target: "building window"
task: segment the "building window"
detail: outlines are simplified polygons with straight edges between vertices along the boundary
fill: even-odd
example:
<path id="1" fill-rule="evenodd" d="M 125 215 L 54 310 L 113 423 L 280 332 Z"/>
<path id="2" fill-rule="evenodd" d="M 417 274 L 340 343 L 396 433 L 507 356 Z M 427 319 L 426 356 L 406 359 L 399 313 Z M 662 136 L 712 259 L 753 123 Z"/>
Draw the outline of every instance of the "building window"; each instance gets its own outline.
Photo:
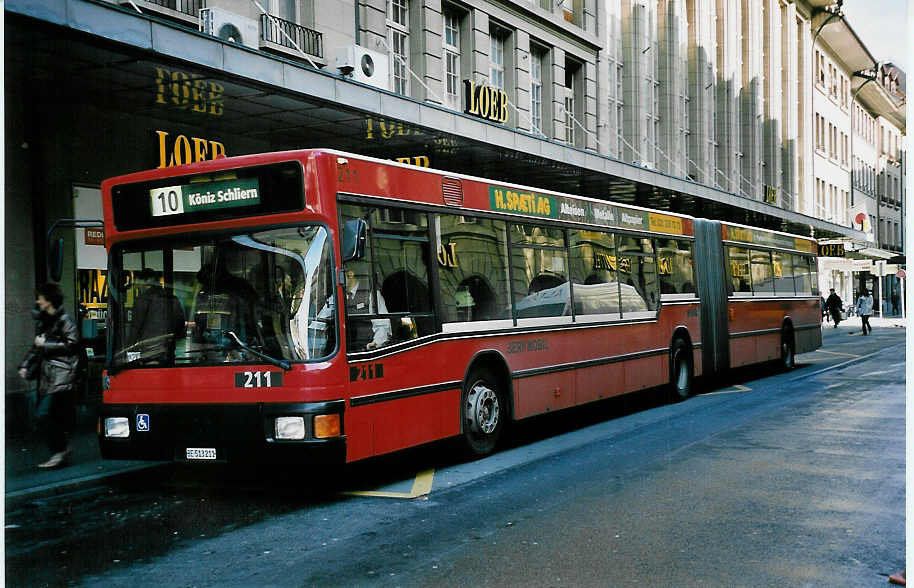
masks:
<path id="1" fill-rule="evenodd" d="M 389 0 L 388 7 L 388 26 L 389 44 L 392 55 L 393 92 L 403 95 L 409 95 L 409 27 L 408 0 Z"/>
<path id="2" fill-rule="evenodd" d="M 538 134 L 544 134 L 542 130 L 543 118 L 543 65 L 545 57 L 545 51 L 539 47 L 531 46 L 531 67 L 530 71 L 531 85 L 530 94 L 531 102 L 530 106 L 532 130 Z"/>
<path id="3" fill-rule="evenodd" d="M 491 86 L 504 90 L 505 86 L 505 33 L 500 29 L 496 27 L 492 27 L 490 37 L 490 82 Z"/>
<path id="4" fill-rule="evenodd" d="M 444 23 L 443 48 L 444 53 L 445 101 L 446 106 L 459 110 L 461 105 L 460 96 L 460 80 L 461 76 L 460 67 L 460 17 L 452 8 L 445 8 L 443 17 Z"/>
<path id="5" fill-rule="evenodd" d="M 623 82 L 624 66 L 621 62 L 617 62 L 616 69 L 616 92 L 615 96 L 616 104 L 616 120 L 617 146 L 617 155 L 620 159 L 623 155 L 624 141 L 624 113 L 623 90 Z"/>
<path id="6" fill-rule="evenodd" d="M 567 91 L 564 102 L 565 116 L 565 141 L 570 145 L 576 144 L 575 137 L 575 128 L 573 114 L 575 110 L 574 95 L 574 81 L 572 76 L 567 81 L 566 90 Z"/>

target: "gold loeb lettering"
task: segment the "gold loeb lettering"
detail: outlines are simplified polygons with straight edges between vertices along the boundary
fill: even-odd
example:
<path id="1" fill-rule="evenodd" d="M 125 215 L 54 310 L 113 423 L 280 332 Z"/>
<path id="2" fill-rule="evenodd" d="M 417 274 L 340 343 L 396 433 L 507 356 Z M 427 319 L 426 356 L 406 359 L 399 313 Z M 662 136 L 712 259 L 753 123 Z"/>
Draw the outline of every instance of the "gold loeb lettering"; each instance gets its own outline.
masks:
<path id="1" fill-rule="evenodd" d="M 490 98 L 490 89 L 486 86 L 482 86 L 479 90 L 479 95 L 478 99 L 479 107 L 479 115 L 484 118 L 489 118 Z"/>
<path id="2" fill-rule="evenodd" d="M 159 66 L 155 68 L 156 78 L 156 104 L 169 105 L 182 109 L 189 109 L 193 112 L 215 116 L 222 116 L 224 109 L 224 86 L 216 82 L 205 80 L 201 74 L 190 74 L 177 70 L 169 70 Z"/>
<path id="3" fill-rule="evenodd" d="M 411 157 L 400 157 L 394 158 L 397 162 L 420 167 L 430 167 L 430 159 L 426 156 L 415 156 Z"/>
<path id="4" fill-rule="evenodd" d="M 157 129 L 156 134 L 158 139 L 159 163 L 158 168 L 163 168 L 225 157 L 225 147 L 221 142 L 195 137 L 188 138 L 184 135 L 178 135 L 170 148 L 167 141 L 169 133 Z"/>
<path id="5" fill-rule="evenodd" d="M 464 80 L 465 96 L 465 113 L 481 117 L 495 122 L 504 123 L 508 120 L 508 99 L 507 94 L 504 90 L 484 85 L 477 85 L 473 80 Z"/>

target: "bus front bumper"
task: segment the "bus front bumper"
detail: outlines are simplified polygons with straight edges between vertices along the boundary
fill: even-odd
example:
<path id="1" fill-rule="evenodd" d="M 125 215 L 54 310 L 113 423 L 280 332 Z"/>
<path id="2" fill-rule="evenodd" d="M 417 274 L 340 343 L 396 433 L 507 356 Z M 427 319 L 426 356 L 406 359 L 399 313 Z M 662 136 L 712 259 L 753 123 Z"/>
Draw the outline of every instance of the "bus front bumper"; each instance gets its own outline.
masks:
<path id="1" fill-rule="evenodd" d="M 103 404 L 99 411 L 98 436 L 102 456 L 106 459 L 169 461 L 193 463 L 219 462 L 246 463 L 344 463 L 346 456 L 346 439 L 343 424 L 344 400 L 316 403 L 266 403 L 235 405 L 157 404 Z M 326 422 L 337 423 L 337 430 L 327 426 Z"/>

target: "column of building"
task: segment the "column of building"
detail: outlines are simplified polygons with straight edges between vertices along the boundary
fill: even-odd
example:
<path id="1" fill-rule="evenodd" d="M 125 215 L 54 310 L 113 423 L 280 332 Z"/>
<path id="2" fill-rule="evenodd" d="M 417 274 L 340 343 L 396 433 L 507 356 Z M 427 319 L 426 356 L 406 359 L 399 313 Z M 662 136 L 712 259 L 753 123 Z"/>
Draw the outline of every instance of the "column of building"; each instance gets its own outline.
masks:
<path id="1" fill-rule="evenodd" d="M 741 41 L 742 3 L 738 0 L 716 0 L 717 25 L 716 30 L 718 79 L 716 100 L 717 122 L 716 134 L 718 150 L 717 163 L 718 170 L 713 184 L 728 192 L 734 193 L 739 190 L 743 153 L 740 128 L 741 112 L 740 94 L 743 83 Z"/>

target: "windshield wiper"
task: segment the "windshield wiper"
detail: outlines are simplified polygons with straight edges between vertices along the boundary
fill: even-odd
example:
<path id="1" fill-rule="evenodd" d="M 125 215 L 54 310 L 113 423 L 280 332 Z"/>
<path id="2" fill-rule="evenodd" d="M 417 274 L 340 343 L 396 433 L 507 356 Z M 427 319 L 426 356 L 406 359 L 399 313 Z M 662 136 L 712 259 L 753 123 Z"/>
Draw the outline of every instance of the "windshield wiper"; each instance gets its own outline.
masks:
<path id="1" fill-rule="evenodd" d="M 290 361 L 277 359 L 256 350 L 245 343 L 232 331 L 226 331 L 225 334 L 229 336 L 239 347 L 270 363 L 287 371 L 291 369 L 291 365 Z"/>

